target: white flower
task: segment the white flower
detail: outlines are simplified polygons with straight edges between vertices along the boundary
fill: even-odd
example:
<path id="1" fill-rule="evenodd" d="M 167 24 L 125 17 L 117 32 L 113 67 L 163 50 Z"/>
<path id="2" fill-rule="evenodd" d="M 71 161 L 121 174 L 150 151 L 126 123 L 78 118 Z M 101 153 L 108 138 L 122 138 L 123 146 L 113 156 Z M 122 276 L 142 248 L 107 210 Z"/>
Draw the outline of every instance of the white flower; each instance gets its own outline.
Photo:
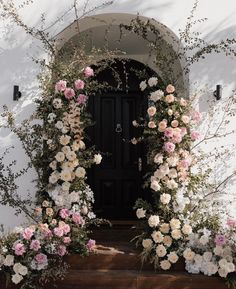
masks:
<path id="1" fill-rule="evenodd" d="M 204 235 L 200 237 L 199 242 L 200 244 L 205 245 L 209 242 L 209 237 L 205 235 Z"/>
<path id="2" fill-rule="evenodd" d="M 165 235 L 167 236 L 164 236 L 163 243 L 165 246 L 170 247 L 172 244 L 172 239 L 169 235 Z"/>
<path id="3" fill-rule="evenodd" d="M 151 215 L 148 220 L 148 223 L 150 227 L 157 227 L 160 221 L 159 216 L 155 215 Z"/>
<path id="4" fill-rule="evenodd" d="M 24 229 L 22 226 L 17 226 L 13 229 L 13 233 L 18 234 L 19 234 L 23 233 Z"/>
<path id="5" fill-rule="evenodd" d="M 66 158 L 70 161 L 74 161 L 77 157 L 76 153 L 74 151 L 70 151 L 66 154 Z"/>
<path id="6" fill-rule="evenodd" d="M 63 152 L 59 152 L 55 155 L 55 159 L 59 162 L 63 162 L 65 159 L 65 154 Z"/>
<path id="7" fill-rule="evenodd" d="M 177 229 L 179 229 L 181 225 L 181 223 L 178 219 L 172 218 L 170 222 L 170 225 L 172 230 Z"/>
<path id="8" fill-rule="evenodd" d="M 214 254 L 218 256 L 222 256 L 223 254 L 223 248 L 220 246 L 216 246 L 213 250 Z"/>
<path id="9" fill-rule="evenodd" d="M 179 258 L 177 254 L 175 253 L 177 252 L 172 251 L 174 252 L 171 252 L 167 255 L 168 259 L 171 263 L 176 263 L 177 262 Z"/>
<path id="10" fill-rule="evenodd" d="M 170 165 L 168 166 L 174 167 L 178 164 L 179 160 L 178 156 L 172 156 L 168 158 L 167 159 L 167 163 Z"/>
<path id="11" fill-rule="evenodd" d="M 171 195 L 169 194 L 163 193 L 165 194 L 161 194 L 160 199 L 161 203 L 164 204 L 169 204 L 169 203 L 171 199 Z"/>
<path id="12" fill-rule="evenodd" d="M 137 121 L 135 119 L 134 121 L 133 119 L 132 124 L 134 127 L 138 127 L 139 125 Z"/>
<path id="13" fill-rule="evenodd" d="M 61 130 L 62 133 L 64 134 L 68 133 L 69 130 L 65 125 Z"/>
<path id="14" fill-rule="evenodd" d="M 60 130 L 64 127 L 62 126 L 64 126 L 62 121 L 57 121 L 57 123 L 55 125 L 56 128 Z"/>
<path id="15" fill-rule="evenodd" d="M 151 77 L 150 79 L 149 77 L 148 84 L 151 88 L 152 87 L 157 85 L 158 81 L 159 80 L 155 77 Z"/>
<path id="16" fill-rule="evenodd" d="M 55 160 L 53 161 L 49 164 L 49 166 L 52 170 L 56 170 L 57 166 L 57 162 Z"/>
<path id="17" fill-rule="evenodd" d="M 223 257 L 226 258 L 228 256 L 232 256 L 232 251 L 231 247 L 227 246 L 226 246 L 223 251 Z"/>
<path id="18" fill-rule="evenodd" d="M 218 271 L 218 266 L 212 262 L 208 262 L 207 265 L 207 269 L 209 277 L 210 276 L 216 274 Z"/>
<path id="19" fill-rule="evenodd" d="M 151 239 L 143 239 L 142 244 L 145 249 L 150 249 L 151 248 L 153 243 Z"/>
<path id="20" fill-rule="evenodd" d="M 62 190 L 65 191 L 69 191 L 71 184 L 68 182 L 63 182 L 62 185 Z"/>
<path id="21" fill-rule="evenodd" d="M 169 179 L 166 183 L 167 187 L 172 190 L 173 189 L 174 189 L 178 188 L 178 184 L 172 179 L 170 181 Z"/>
<path id="22" fill-rule="evenodd" d="M 13 267 L 14 272 L 17 274 L 19 274 L 23 276 L 27 275 L 28 271 L 28 269 L 25 265 L 24 267 L 21 263 L 15 263 Z"/>
<path id="23" fill-rule="evenodd" d="M 171 268 L 171 264 L 168 260 L 164 260 L 160 262 L 160 266 L 162 270 L 169 270 Z"/>
<path id="24" fill-rule="evenodd" d="M 164 178 L 165 176 L 165 174 L 161 171 L 158 169 L 154 172 L 154 177 L 160 179 Z"/>
<path id="25" fill-rule="evenodd" d="M 5 257 L 4 264 L 3 262 L 4 266 L 9 266 L 7 267 L 13 266 L 14 262 L 14 256 L 12 255 L 8 255 Z"/>
<path id="26" fill-rule="evenodd" d="M 151 99 L 154 103 L 155 102 L 159 100 L 164 96 L 164 92 L 162 90 L 158 90 L 153 92 L 150 94 L 150 101 Z"/>
<path id="27" fill-rule="evenodd" d="M 66 170 L 62 170 L 60 174 L 61 181 L 62 180 L 65 182 L 71 181 L 72 179 L 71 171 L 68 169 L 64 169 Z"/>
<path id="28" fill-rule="evenodd" d="M 184 224 L 184 226 L 182 228 L 182 232 L 186 235 L 188 235 L 192 233 L 192 227 L 188 224 Z"/>
<path id="29" fill-rule="evenodd" d="M 74 192 L 71 192 L 68 196 L 70 203 L 74 203 L 79 202 L 80 199 L 79 192 L 72 191 Z"/>
<path id="30" fill-rule="evenodd" d="M 194 259 L 195 255 L 195 253 L 189 248 L 187 248 L 183 253 L 183 257 L 188 261 L 192 261 Z"/>
<path id="31" fill-rule="evenodd" d="M 14 274 L 14 276 L 13 274 L 11 279 L 14 284 L 19 284 L 23 279 L 23 277 L 22 276 L 18 274 Z"/>
<path id="32" fill-rule="evenodd" d="M 204 252 L 203 257 L 204 261 L 209 262 L 211 261 L 213 255 L 212 252 L 206 251 L 208 252 Z"/>
<path id="33" fill-rule="evenodd" d="M 195 263 L 199 265 L 200 267 L 203 260 L 203 257 L 201 255 L 197 254 L 195 254 L 194 259 Z"/>
<path id="34" fill-rule="evenodd" d="M 102 160 L 102 158 L 101 154 L 95 154 L 94 157 L 94 163 L 96 164 L 100 164 Z"/>
<path id="35" fill-rule="evenodd" d="M 181 231 L 178 229 L 174 229 L 171 233 L 172 238 L 176 240 L 180 239 L 182 236 Z"/>
<path id="36" fill-rule="evenodd" d="M 226 270 L 230 273 L 235 272 L 235 266 L 232 262 L 228 262 L 225 268 L 226 268 Z"/>
<path id="37" fill-rule="evenodd" d="M 161 232 L 165 234 L 168 234 L 170 230 L 170 225 L 167 223 L 163 223 L 162 225 L 161 223 L 160 230 Z"/>
<path id="38" fill-rule="evenodd" d="M 155 243 L 161 243 L 162 242 L 164 237 L 163 238 L 163 234 L 159 231 L 153 231 L 152 235 L 151 235 L 153 240 L 154 240 Z"/>
<path id="39" fill-rule="evenodd" d="M 142 208 L 138 208 L 136 212 L 136 215 L 138 219 L 144 218 L 146 214 L 146 210 L 145 210 Z"/>
<path id="40" fill-rule="evenodd" d="M 220 268 L 218 271 L 219 276 L 223 278 L 226 278 L 228 274 L 227 270 L 224 268 Z"/>
<path id="41" fill-rule="evenodd" d="M 79 142 L 79 146 L 81 150 L 84 150 L 86 148 L 85 144 L 81 139 Z"/>
<path id="42" fill-rule="evenodd" d="M 221 268 L 225 268 L 226 267 L 228 263 L 226 259 L 222 258 L 224 259 L 221 259 L 218 263 Z"/>
<path id="43" fill-rule="evenodd" d="M 159 170 L 165 175 L 167 175 L 169 172 L 169 167 L 167 163 L 164 164 L 159 167 Z"/>
<path id="44" fill-rule="evenodd" d="M 163 163 L 163 155 L 160 153 L 159 153 L 155 155 L 154 159 L 154 163 L 159 164 Z"/>
<path id="45" fill-rule="evenodd" d="M 0 271 L 2 266 L 4 264 L 5 258 L 4 256 L 0 254 Z"/>
<path id="46" fill-rule="evenodd" d="M 178 174 L 177 176 L 177 172 L 176 169 L 173 168 L 169 170 L 168 176 L 171 178 L 177 178 Z"/>
<path id="47" fill-rule="evenodd" d="M 146 81 L 142 81 L 140 84 L 140 88 L 142 92 L 143 91 L 147 88 L 147 84 Z"/>
<path id="48" fill-rule="evenodd" d="M 53 113 L 49 113 L 48 116 L 48 123 L 52 123 L 56 117 L 57 116 Z"/>
<path id="49" fill-rule="evenodd" d="M 84 168 L 82 167 L 78 167 L 75 172 L 75 175 L 79 178 L 84 178 L 86 174 L 86 172 Z"/>
<path id="50" fill-rule="evenodd" d="M 62 100 L 58 98 L 57 98 L 53 100 L 53 104 L 54 108 L 58 109 L 62 107 Z"/>
<path id="51" fill-rule="evenodd" d="M 65 155 L 71 151 L 70 147 L 68 146 L 63 146 L 62 149 L 62 151 Z"/>
<path id="52" fill-rule="evenodd" d="M 61 143 L 63 146 L 67 146 L 65 145 L 69 144 L 71 137 L 67 135 L 62 135 L 59 140 L 60 141 L 60 145 Z"/>
<path id="53" fill-rule="evenodd" d="M 150 188 L 155 191 L 157 192 L 158 191 L 162 188 L 161 187 L 158 181 L 154 180 L 151 182 Z"/>
<path id="54" fill-rule="evenodd" d="M 53 184 L 57 183 L 58 179 L 58 174 L 54 172 L 50 175 L 49 179 L 49 183 Z"/>
<path id="55" fill-rule="evenodd" d="M 164 245 L 161 244 L 157 246 L 156 249 L 156 253 L 158 257 L 164 257 L 167 253 L 166 249 Z"/>

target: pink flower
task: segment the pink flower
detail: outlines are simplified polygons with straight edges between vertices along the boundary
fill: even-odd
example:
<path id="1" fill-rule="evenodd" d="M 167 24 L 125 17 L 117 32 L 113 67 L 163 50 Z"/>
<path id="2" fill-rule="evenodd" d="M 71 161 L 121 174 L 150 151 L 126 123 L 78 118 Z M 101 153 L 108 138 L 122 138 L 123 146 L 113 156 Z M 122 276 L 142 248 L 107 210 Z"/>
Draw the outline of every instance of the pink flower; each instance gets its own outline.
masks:
<path id="1" fill-rule="evenodd" d="M 75 95 L 75 91 L 71 88 L 66 88 L 64 92 L 65 98 L 69 100 L 73 98 Z"/>
<path id="2" fill-rule="evenodd" d="M 26 251 L 24 244 L 20 243 L 17 243 L 13 248 L 14 250 L 16 255 L 18 256 L 22 256 Z"/>
<path id="3" fill-rule="evenodd" d="M 173 128 L 169 127 L 167 127 L 164 133 L 165 136 L 169 138 L 171 138 L 173 136 L 174 132 Z"/>
<path id="4" fill-rule="evenodd" d="M 25 240 L 30 240 L 32 237 L 34 233 L 34 230 L 31 228 L 25 228 L 23 234 L 22 235 Z"/>
<path id="5" fill-rule="evenodd" d="M 40 265 L 46 264 L 48 262 L 47 255 L 40 253 L 36 255 L 35 258 L 36 262 Z"/>
<path id="6" fill-rule="evenodd" d="M 87 96 L 83 94 L 79 94 L 79 95 L 76 101 L 77 101 L 78 104 L 85 104 L 88 98 Z"/>
<path id="7" fill-rule="evenodd" d="M 164 145 L 165 152 L 166 151 L 169 153 L 173 152 L 175 149 L 175 144 L 174 144 L 170 142 L 166 142 Z"/>
<path id="8" fill-rule="evenodd" d="M 72 219 L 74 222 L 75 223 L 78 225 L 82 224 L 82 218 L 80 214 L 79 213 L 75 213 L 72 215 Z"/>
<path id="9" fill-rule="evenodd" d="M 53 228 L 55 229 L 53 230 L 55 235 L 59 237 L 61 237 L 65 234 L 64 233 L 63 227 L 55 227 L 57 228 Z"/>
<path id="10" fill-rule="evenodd" d="M 236 220 L 231 218 L 228 218 L 227 221 L 227 225 L 231 227 L 236 227 Z"/>
<path id="11" fill-rule="evenodd" d="M 64 245 L 60 245 L 57 250 L 57 254 L 60 256 L 64 256 L 65 255 L 67 251 L 66 252 L 66 247 Z"/>
<path id="12" fill-rule="evenodd" d="M 51 230 L 49 229 L 44 229 L 43 232 L 44 236 L 48 238 L 52 237 L 53 235 Z"/>
<path id="13" fill-rule="evenodd" d="M 188 159 L 184 159 L 180 161 L 178 166 L 181 168 L 188 169 L 189 165 L 190 166 L 191 163 Z"/>
<path id="14" fill-rule="evenodd" d="M 173 138 L 172 136 L 172 141 L 175 143 L 179 143 L 183 140 L 182 139 L 181 133 L 174 133 Z"/>
<path id="15" fill-rule="evenodd" d="M 62 227 L 64 234 L 64 235 L 68 234 L 71 230 L 70 226 L 67 224 L 66 224 L 63 226 Z"/>
<path id="16" fill-rule="evenodd" d="M 192 131 L 191 134 L 191 139 L 194 141 L 200 138 L 200 133 L 196 131 Z"/>
<path id="17" fill-rule="evenodd" d="M 64 237 L 63 240 L 64 244 L 70 244 L 71 242 L 71 238 L 69 237 Z"/>
<path id="18" fill-rule="evenodd" d="M 30 249 L 34 251 L 38 251 L 41 247 L 40 241 L 38 240 L 32 240 L 30 245 Z"/>
<path id="19" fill-rule="evenodd" d="M 173 85 L 169 84 L 166 88 L 166 92 L 169 93 L 173 93 L 175 91 L 175 87 Z"/>
<path id="20" fill-rule="evenodd" d="M 221 246 L 223 246 L 226 242 L 225 236 L 223 235 L 216 235 L 214 240 L 216 245 Z"/>
<path id="21" fill-rule="evenodd" d="M 65 91 L 67 84 L 67 82 L 63 80 L 58 81 L 55 85 L 55 88 L 56 92 L 61 92 Z"/>
<path id="22" fill-rule="evenodd" d="M 71 213 L 70 212 L 68 209 L 61 209 L 59 214 L 62 219 L 65 219 L 69 217 Z"/>
<path id="23" fill-rule="evenodd" d="M 89 251 L 93 250 L 94 246 L 95 248 L 96 242 L 97 241 L 90 239 L 87 244 L 88 245 L 86 245 Z"/>
<path id="24" fill-rule="evenodd" d="M 191 116 L 192 120 L 196 121 L 194 122 L 199 122 L 201 120 L 202 116 L 202 115 L 199 111 L 195 111 L 195 110 L 191 112 Z"/>
<path id="25" fill-rule="evenodd" d="M 181 136 L 183 137 L 187 134 L 187 130 L 186 127 L 182 127 L 180 128 L 181 130 Z"/>
<path id="26" fill-rule="evenodd" d="M 156 125 L 154 121 L 150 121 L 148 122 L 148 126 L 151 130 L 152 129 L 156 128 Z"/>
<path id="27" fill-rule="evenodd" d="M 93 76 L 94 76 L 94 72 L 92 68 L 90 67 L 86 67 L 84 70 L 84 74 L 86 78 L 87 76 L 87 78 Z"/>
<path id="28" fill-rule="evenodd" d="M 83 81 L 79 79 L 77 80 L 76 80 L 74 84 L 76 89 L 79 90 L 84 89 L 85 85 L 84 81 Z"/>

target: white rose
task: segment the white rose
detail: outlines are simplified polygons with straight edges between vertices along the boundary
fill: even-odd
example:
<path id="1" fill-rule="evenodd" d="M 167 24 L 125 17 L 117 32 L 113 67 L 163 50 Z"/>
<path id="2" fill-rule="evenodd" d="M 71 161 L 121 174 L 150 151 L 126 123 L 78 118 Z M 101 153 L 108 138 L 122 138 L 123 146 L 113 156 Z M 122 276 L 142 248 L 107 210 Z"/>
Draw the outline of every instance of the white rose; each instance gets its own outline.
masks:
<path id="1" fill-rule="evenodd" d="M 100 164 L 102 160 L 102 158 L 101 154 L 95 154 L 94 157 L 94 163 L 96 164 Z"/>
<path id="2" fill-rule="evenodd" d="M 204 252 L 203 257 L 203 258 L 206 262 L 210 262 L 212 258 L 213 254 L 212 253 L 208 251 L 209 252 Z"/>
<path id="3" fill-rule="evenodd" d="M 164 193 L 164 195 L 163 193 L 160 197 L 160 200 L 162 204 L 169 204 L 169 203 L 171 199 L 171 195 L 169 194 Z"/>
<path id="4" fill-rule="evenodd" d="M 65 134 L 68 133 L 69 129 L 65 126 L 64 126 L 61 131 L 64 135 Z"/>
<path id="5" fill-rule="evenodd" d="M 162 188 L 161 187 L 158 181 L 154 180 L 151 182 L 150 188 L 155 191 L 157 192 L 158 191 Z"/>
<path id="6" fill-rule="evenodd" d="M 162 165 L 160 165 L 159 170 L 165 175 L 167 175 L 169 172 L 169 167 L 167 163 L 166 163 Z"/>
<path id="7" fill-rule="evenodd" d="M 151 239 L 143 239 L 142 244 L 145 249 L 150 249 L 151 248 L 153 243 Z"/>
<path id="8" fill-rule="evenodd" d="M 55 160 L 53 161 L 49 164 L 49 166 L 52 170 L 56 170 L 57 166 L 57 162 Z"/>
<path id="9" fill-rule="evenodd" d="M 56 128 L 60 130 L 63 128 L 63 122 L 61 121 L 57 121 L 57 123 L 55 125 Z"/>
<path id="10" fill-rule="evenodd" d="M 159 80 L 155 77 L 151 77 L 150 79 L 149 77 L 148 84 L 151 88 L 152 87 L 157 85 L 158 81 Z"/>
<path id="11" fill-rule="evenodd" d="M 85 144 L 81 139 L 79 142 L 79 146 L 81 150 L 84 150 L 86 148 Z"/>
<path id="12" fill-rule="evenodd" d="M 148 220 L 148 223 L 150 227 L 154 227 L 158 226 L 158 225 L 160 221 L 159 216 L 155 215 L 151 215 Z"/>
<path id="13" fill-rule="evenodd" d="M 154 172 L 154 177 L 160 179 L 164 178 L 165 176 L 165 174 L 161 171 L 158 169 Z"/>
<path id="14" fill-rule="evenodd" d="M 228 262 L 226 266 L 225 265 L 226 270 L 230 273 L 235 272 L 235 266 L 232 262 Z"/>
<path id="15" fill-rule="evenodd" d="M 159 164 L 163 163 L 163 155 L 160 153 L 159 153 L 155 155 L 154 159 L 154 163 Z"/>
<path id="16" fill-rule="evenodd" d="M 181 223 L 178 219 L 172 218 L 170 222 L 170 225 L 172 230 L 177 229 L 179 229 L 181 225 Z"/>
<path id="17" fill-rule="evenodd" d="M 200 266 L 203 260 L 203 257 L 201 255 L 197 254 L 195 254 L 194 259 L 195 263 L 199 265 Z"/>
<path id="18" fill-rule="evenodd" d="M 9 266 L 7 267 L 13 266 L 14 262 L 14 256 L 12 255 L 8 255 L 5 257 L 4 264 L 3 262 L 4 266 Z"/>
<path id="19" fill-rule="evenodd" d="M 231 247 L 227 246 L 223 249 L 223 257 L 226 258 L 228 256 L 232 256 L 232 251 Z"/>
<path id="20" fill-rule="evenodd" d="M 57 183 L 58 179 L 58 174 L 54 172 L 50 175 L 49 179 L 49 183 L 53 184 Z"/>
<path id="21" fill-rule="evenodd" d="M 71 181 L 72 179 L 72 175 L 70 170 L 69 169 L 65 169 L 61 171 L 60 176 L 61 180 L 65 182 Z"/>
<path id="22" fill-rule="evenodd" d="M 192 233 L 192 228 L 189 224 L 185 224 L 182 228 L 182 232 L 186 235 L 188 235 Z"/>
<path id="23" fill-rule="evenodd" d="M 154 231 L 151 236 L 152 236 L 152 240 L 153 239 L 155 243 L 161 243 L 162 242 L 164 238 L 162 233 L 159 231 Z"/>
<path id="24" fill-rule="evenodd" d="M 71 150 L 69 146 L 63 146 L 62 149 L 62 151 L 65 155 L 69 153 Z"/>
<path id="25" fill-rule="evenodd" d="M 171 268 L 171 264 L 168 260 L 164 260 L 160 262 L 160 265 L 161 269 L 165 270 L 169 270 Z"/>
<path id="26" fill-rule="evenodd" d="M 70 151 L 66 154 L 66 158 L 70 161 L 74 161 L 77 157 L 76 153 L 74 151 Z"/>
<path id="27" fill-rule="evenodd" d="M 59 140 L 61 145 L 65 146 L 69 144 L 71 137 L 67 135 L 62 135 Z"/>
<path id="28" fill-rule="evenodd" d="M 218 271 L 219 276 L 223 278 L 226 278 L 228 274 L 227 270 L 223 268 L 220 268 Z"/>
<path id="29" fill-rule="evenodd" d="M 166 249 L 164 245 L 161 244 L 157 246 L 156 249 L 156 253 L 158 257 L 164 257 L 167 253 Z"/>
<path id="30" fill-rule="evenodd" d="M 155 102 L 159 100 L 164 96 L 164 92 L 162 90 L 158 90 L 153 92 L 150 94 L 150 101 L 151 99 L 154 103 Z"/>
<path id="31" fill-rule="evenodd" d="M 223 252 L 223 248 L 220 246 L 216 246 L 213 250 L 214 254 L 218 256 L 222 256 Z"/>
<path id="32" fill-rule="evenodd" d="M 200 244 L 205 245 L 209 242 L 209 237 L 205 235 L 201 236 L 199 240 Z"/>
<path id="33" fill-rule="evenodd" d="M 170 247 L 172 244 L 172 239 L 169 235 L 165 235 L 167 236 L 164 236 L 163 243 L 165 246 Z"/>
<path id="34" fill-rule="evenodd" d="M 69 199 L 70 203 L 74 203 L 79 202 L 80 199 L 79 194 L 79 193 L 74 191 L 70 193 L 68 197 L 69 197 Z"/>
<path id="35" fill-rule="evenodd" d="M 72 150 L 74 151 L 78 151 L 80 148 L 80 146 L 78 142 L 74 141 L 72 145 Z"/>
<path id="36" fill-rule="evenodd" d="M 142 92 L 143 91 L 147 88 L 147 84 L 146 81 L 142 81 L 140 84 L 140 88 Z"/>
<path id="37" fill-rule="evenodd" d="M 168 158 L 167 157 L 167 162 L 171 167 L 175 167 L 178 163 L 179 162 L 179 158 L 176 156 L 172 156 Z"/>
<path id="38" fill-rule="evenodd" d="M 176 240 L 180 239 L 182 236 L 181 231 L 178 229 L 174 229 L 171 233 L 172 238 Z"/>
<path id="39" fill-rule="evenodd" d="M 65 191 L 69 191 L 71 184 L 68 182 L 63 182 L 62 185 L 62 190 Z"/>
<path id="40" fill-rule="evenodd" d="M 177 176 L 177 172 L 176 169 L 172 168 L 172 170 L 171 168 L 168 174 L 169 177 L 172 178 L 177 178 L 178 174 Z"/>
<path id="41" fill-rule="evenodd" d="M 209 274 L 210 276 L 216 274 L 218 271 L 218 266 L 212 262 L 208 262 L 207 265 L 208 276 Z"/>
<path id="42" fill-rule="evenodd" d="M 174 189 L 178 188 L 178 184 L 172 179 L 170 181 L 169 179 L 166 183 L 167 187 L 172 190 L 173 189 Z"/>
<path id="43" fill-rule="evenodd" d="M 18 274 L 14 274 L 14 276 L 13 274 L 11 279 L 14 284 L 19 284 L 23 279 L 23 277 L 22 276 Z"/>
<path id="44" fill-rule="evenodd" d="M 162 225 L 161 223 L 160 230 L 161 232 L 165 234 L 168 234 L 170 230 L 170 225 L 167 223 L 163 223 Z"/>
<path id="45" fill-rule="evenodd" d="M 142 208 L 138 208 L 140 209 L 137 209 L 136 214 L 137 218 L 140 219 L 145 217 L 146 212 L 147 211 Z"/>
<path id="46" fill-rule="evenodd" d="M 222 258 L 224 259 L 221 259 L 218 263 L 221 268 L 222 268 L 226 267 L 228 263 L 226 259 Z"/>
<path id="47" fill-rule="evenodd" d="M 177 262 L 179 258 L 177 254 L 175 253 L 177 252 L 172 251 L 174 252 L 171 252 L 167 255 L 168 259 L 171 263 L 176 263 Z"/>
<path id="48" fill-rule="evenodd" d="M 192 261 L 194 259 L 195 255 L 195 253 L 189 248 L 187 248 L 183 253 L 183 257 L 188 261 Z"/>
<path id="49" fill-rule="evenodd" d="M 17 274 L 19 274 L 23 276 L 27 275 L 28 271 L 27 267 L 22 265 L 21 263 L 15 263 L 13 267 L 14 272 Z"/>
<path id="50" fill-rule="evenodd" d="M 62 152 L 58 152 L 55 157 L 58 162 L 63 162 L 65 159 L 65 154 Z"/>
<path id="51" fill-rule="evenodd" d="M 79 178 L 84 178 L 86 174 L 86 172 L 84 168 L 82 167 L 78 167 L 75 172 L 75 175 Z"/>

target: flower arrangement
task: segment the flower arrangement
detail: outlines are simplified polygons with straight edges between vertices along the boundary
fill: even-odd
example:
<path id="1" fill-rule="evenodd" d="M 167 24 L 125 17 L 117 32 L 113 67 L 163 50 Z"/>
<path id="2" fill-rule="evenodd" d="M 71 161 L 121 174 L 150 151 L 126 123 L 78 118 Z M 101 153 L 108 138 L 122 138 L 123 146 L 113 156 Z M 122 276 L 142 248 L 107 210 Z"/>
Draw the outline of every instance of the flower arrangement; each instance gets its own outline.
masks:
<path id="1" fill-rule="evenodd" d="M 191 101 L 178 97 L 174 86 L 170 84 L 165 87 L 160 86 L 156 77 L 152 77 L 147 81 L 141 81 L 140 90 L 147 94 L 149 105 L 147 112 L 147 118 L 139 121 L 134 120 L 133 125 L 137 127 L 143 127 L 143 134 L 140 138 L 131 141 L 135 144 L 139 141 L 144 141 L 147 145 L 147 162 L 149 171 L 145 184 L 153 192 L 153 200 L 152 205 L 141 199 L 137 200 L 135 207 L 137 218 L 142 220 L 142 234 L 137 237 L 137 244 L 142 246 L 143 250 L 141 255 L 143 261 L 148 259 L 157 267 L 167 270 L 182 257 L 186 260 L 186 271 L 193 273 L 201 272 L 207 275 L 213 275 L 217 273 L 224 278 L 230 273 L 235 272 L 236 255 L 235 250 L 236 241 L 235 236 L 235 227 L 221 233 L 219 221 L 216 226 L 206 226 L 206 222 L 199 223 L 196 219 L 196 214 L 193 213 L 193 208 L 196 209 L 199 189 L 205 181 L 205 174 L 193 171 L 198 161 L 198 156 L 192 150 L 193 143 L 201 138 L 200 134 L 195 128 L 201 120 L 201 114 L 192 107 Z"/>

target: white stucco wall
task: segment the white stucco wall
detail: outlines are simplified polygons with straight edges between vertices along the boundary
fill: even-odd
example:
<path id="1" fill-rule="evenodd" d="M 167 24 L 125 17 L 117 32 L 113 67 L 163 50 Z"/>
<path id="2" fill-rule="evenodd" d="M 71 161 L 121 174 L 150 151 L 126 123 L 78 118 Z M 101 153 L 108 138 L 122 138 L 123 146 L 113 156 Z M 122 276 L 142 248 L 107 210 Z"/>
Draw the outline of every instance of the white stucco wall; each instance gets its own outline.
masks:
<path id="1" fill-rule="evenodd" d="M 39 71 L 38 67 L 31 59 L 32 56 L 37 56 L 43 53 L 39 43 L 34 40 L 21 29 L 16 28 L 11 22 L 0 20 L 0 65 L 1 69 L 0 86 L 0 111 L 2 111 L 2 105 L 6 104 L 12 110 L 16 113 L 18 122 L 28 116 L 34 109 L 33 101 L 39 94 L 36 76 Z M 179 29 L 184 27 L 187 18 L 194 2 L 193 0 L 123 0 L 116 0 L 114 4 L 101 10 L 98 10 L 94 13 L 125 13 L 138 14 L 148 17 L 154 18 L 165 25 L 178 35 Z M 200 0 L 199 6 L 196 14 L 196 18 L 202 18 L 207 17 L 208 21 L 201 25 L 197 24 L 196 29 L 201 32 L 206 41 L 216 41 L 225 38 L 236 37 L 236 0 L 217 1 L 213 0 Z M 193 66 L 190 76 L 190 82 L 197 88 L 208 85 L 210 92 L 206 97 L 214 97 L 210 94 L 215 88 L 216 84 L 223 84 L 223 98 L 230 97 L 231 91 L 235 88 L 236 72 L 236 58 L 233 59 L 227 58 L 222 55 L 213 55 Z M 21 13 L 23 19 L 30 25 L 39 25 L 40 19 L 40 13 L 46 13 L 46 26 L 50 25 L 58 16 L 62 15 L 67 8 L 71 6 L 72 1 L 66 0 L 40 0 L 25 8 Z M 11 153 L 10 158 L 18 161 L 17 167 L 21 167 L 27 162 L 27 158 L 24 154 L 19 143 L 14 136 L 7 131 L 2 129 L 0 132 L 0 154 L 7 146 L 14 145 L 15 149 Z M 0 222 L 9 227 L 15 226 L 24 220 L 23 216 L 19 217 L 15 217 L 12 209 L 5 207 L 0 207 Z M 33 197 L 35 190 L 31 180 L 35 178 L 35 174 L 32 170 L 19 181 L 21 195 L 27 194 L 27 189 Z M 72 11 L 65 16 L 65 21 L 60 22 L 49 30 L 53 37 L 72 22 L 74 15 Z M 22 92 L 22 96 L 21 100 L 13 103 L 12 94 L 14 84 L 18 84 Z M 201 101 L 200 106 L 201 111 L 206 111 L 207 107 L 205 101 Z M 236 141 L 235 137 L 230 136 L 229 138 L 224 140 L 225 143 Z M 89 5 L 88 9 L 94 6 L 102 1 L 94 0 Z M 236 215 L 236 209 L 231 207 L 232 214 Z M 235 120 L 232 120 L 231 127 L 235 127 Z M 233 164 L 231 160 L 229 170 L 232 170 Z M 15 0 L 17 4 L 23 1 Z M 232 195 L 234 192 L 234 188 L 232 188 Z M 229 198 L 233 198 L 231 194 Z M 86 2 L 82 0 L 81 3 Z"/>

